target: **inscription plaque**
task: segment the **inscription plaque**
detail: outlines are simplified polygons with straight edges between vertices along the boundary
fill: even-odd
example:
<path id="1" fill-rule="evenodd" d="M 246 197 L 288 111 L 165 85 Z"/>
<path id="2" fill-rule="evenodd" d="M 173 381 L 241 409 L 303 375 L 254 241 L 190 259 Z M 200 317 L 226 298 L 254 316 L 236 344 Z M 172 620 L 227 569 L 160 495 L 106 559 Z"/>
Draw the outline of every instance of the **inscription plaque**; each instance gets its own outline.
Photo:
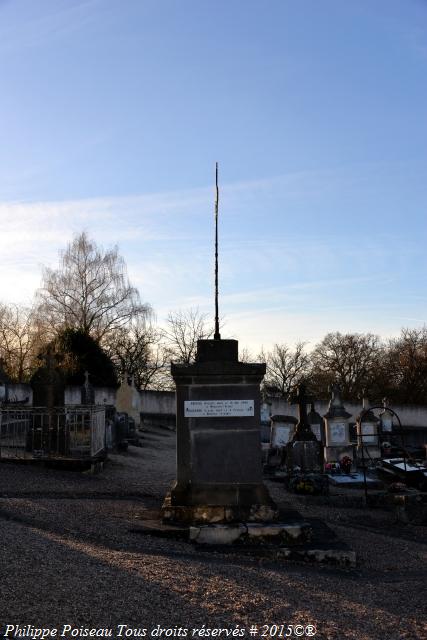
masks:
<path id="1" fill-rule="evenodd" d="M 283 426 L 282 425 L 273 427 L 272 438 L 271 446 L 276 447 L 282 447 L 287 445 L 290 439 L 291 427 L 289 426 Z"/>
<path id="2" fill-rule="evenodd" d="M 241 417 L 254 416 L 254 400 L 196 400 L 184 401 L 184 417 L 189 418 L 216 417 Z"/>
<path id="3" fill-rule="evenodd" d="M 363 444 L 376 444 L 377 442 L 377 436 L 375 428 L 375 426 L 371 424 L 363 424 L 362 422 L 362 438 Z"/>
<path id="4" fill-rule="evenodd" d="M 334 423 L 330 425 L 330 439 L 332 443 L 346 443 L 346 425 L 343 423 Z"/>

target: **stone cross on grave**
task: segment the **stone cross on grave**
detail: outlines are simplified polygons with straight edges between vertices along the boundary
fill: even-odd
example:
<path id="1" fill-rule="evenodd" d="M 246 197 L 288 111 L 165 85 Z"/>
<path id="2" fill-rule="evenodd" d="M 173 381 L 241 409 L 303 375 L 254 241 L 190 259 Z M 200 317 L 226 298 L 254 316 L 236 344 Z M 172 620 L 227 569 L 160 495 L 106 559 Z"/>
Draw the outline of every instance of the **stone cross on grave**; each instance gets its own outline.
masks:
<path id="1" fill-rule="evenodd" d="M 41 354 L 39 357 L 44 363 L 44 364 L 50 375 L 55 369 L 55 367 L 57 363 L 54 352 L 51 346 L 49 346 L 46 351 L 46 352 Z"/>
<path id="2" fill-rule="evenodd" d="M 64 404 L 63 393 L 63 386 L 61 378 L 56 369 L 58 362 L 52 346 L 49 346 L 45 352 L 39 355 L 39 360 L 42 360 L 42 366 L 36 371 L 31 380 L 31 385 L 33 389 L 33 405 L 47 407 L 49 411 L 54 409 L 55 406 L 61 406 Z"/>
<path id="3" fill-rule="evenodd" d="M 307 390 L 305 384 L 299 384 L 296 389 L 296 393 L 291 394 L 287 400 L 292 404 L 298 404 L 298 414 L 299 420 L 296 426 L 294 435 L 291 442 L 304 441 L 316 441 L 316 437 L 312 430 L 308 421 L 307 410 L 307 404 L 314 401 L 314 397 L 307 394 Z"/>

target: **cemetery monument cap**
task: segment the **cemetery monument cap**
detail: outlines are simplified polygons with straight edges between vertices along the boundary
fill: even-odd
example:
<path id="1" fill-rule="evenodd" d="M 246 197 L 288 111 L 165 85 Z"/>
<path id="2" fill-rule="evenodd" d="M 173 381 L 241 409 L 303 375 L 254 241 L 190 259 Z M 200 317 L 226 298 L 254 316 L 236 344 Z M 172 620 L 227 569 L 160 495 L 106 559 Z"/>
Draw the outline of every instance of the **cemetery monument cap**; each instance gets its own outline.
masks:
<path id="1" fill-rule="evenodd" d="M 379 418 L 375 415 L 371 409 L 369 409 L 369 400 L 366 394 L 365 390 L 363 391 L 362 410 L 356 418 L 356 421 L 359 422 L 361 421 L 365 423 L 378 423 L 380 422 Z"/>
<path id="2" fill-rule="evenodd" d="M 328 419 L 333 418 L 350 418 L 351 414 L 346 411 L 342 401 L 341 394 L 341 390 L 338 384 L 334 383 L 329 387 L 329 391 L 331 394 L 331 398 L 329 404 L 328 411 L 324 414 L 324 418 Z"/>

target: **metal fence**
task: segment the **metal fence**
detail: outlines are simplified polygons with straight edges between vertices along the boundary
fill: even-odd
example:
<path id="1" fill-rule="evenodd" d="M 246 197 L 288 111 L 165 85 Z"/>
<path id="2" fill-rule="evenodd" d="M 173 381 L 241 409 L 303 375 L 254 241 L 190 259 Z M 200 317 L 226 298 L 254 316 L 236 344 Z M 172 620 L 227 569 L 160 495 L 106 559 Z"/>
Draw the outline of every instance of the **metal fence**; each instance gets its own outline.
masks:
<path id="1" fill-rule="evenodd" d="M 69 459 L 74 460 L 95 458 L 101 456 L 106 449 L 105 408 L 96 406 L 72 406 L 58 407 L 51 410 L 45 408 L 6 406 L 0 409 L 0 458 L 31 459 Z"/>

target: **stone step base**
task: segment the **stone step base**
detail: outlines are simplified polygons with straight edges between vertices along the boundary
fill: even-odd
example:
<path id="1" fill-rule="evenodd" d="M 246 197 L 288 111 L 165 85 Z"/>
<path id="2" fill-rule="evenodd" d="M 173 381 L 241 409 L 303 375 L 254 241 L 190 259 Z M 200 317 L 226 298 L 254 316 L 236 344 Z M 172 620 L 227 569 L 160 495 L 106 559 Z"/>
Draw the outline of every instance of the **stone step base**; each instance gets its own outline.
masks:
<path id="1" fill-rule="evenodd" d="M 277 508 L 273 503 L 269 504 L 235 505 L 224 506 L 222 505 L 173 505 L 171 501 L 171 497 L 169 493 L 166 497 L 162 506 L 162 516 L 163 522 L 168 523 L 195 524 L 234 523 L 243 521 L 256 522 L 267 522 L 277 520 L 278 516 Z"/>
<path id="2" fill-rule="evenodd" d="M 298 544 L 305 543 L 311 540 L 312 534 L 311 526 L 305 522 L 300 522 L 296 523 L 277 523 L 265 524 L 249 523 L 190 526 L 189 533 L 189 539 L 197 544 L 208 545 L 224 545 L 235 544 L 252 545 L 256 546 L 271 543 L 279 545 L 284 544 Z"/>
<path id="3" fill-rule="evenodd" d="M 294 548 L 280 548 L 276 553 L 276 558 L 281 559 L 329 564 L 331 564 L 346 568 L 352 568 L 356 567 L 357 563 L 356 553 L 350 549 L 346 549 L 302 548 L 296 547 Z"/>

